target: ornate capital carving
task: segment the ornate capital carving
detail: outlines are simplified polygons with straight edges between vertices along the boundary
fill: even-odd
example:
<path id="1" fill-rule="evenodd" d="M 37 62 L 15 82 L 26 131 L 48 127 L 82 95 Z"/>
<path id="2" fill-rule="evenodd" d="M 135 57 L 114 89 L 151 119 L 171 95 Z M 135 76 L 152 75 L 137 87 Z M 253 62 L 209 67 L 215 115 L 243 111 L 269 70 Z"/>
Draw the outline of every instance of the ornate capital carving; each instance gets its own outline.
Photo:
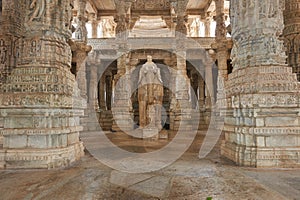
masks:
<path id="1" fill-rule="evenodd" d="M 72 52 L 73 52 L 73 62 L 82 63 L 87 58 L 87 54 L 92 50 L 92 48 L 91 46 L 81 42 L 75 42 L 71 40 L 70 40 L 69 44 L 70 44 Z"/>

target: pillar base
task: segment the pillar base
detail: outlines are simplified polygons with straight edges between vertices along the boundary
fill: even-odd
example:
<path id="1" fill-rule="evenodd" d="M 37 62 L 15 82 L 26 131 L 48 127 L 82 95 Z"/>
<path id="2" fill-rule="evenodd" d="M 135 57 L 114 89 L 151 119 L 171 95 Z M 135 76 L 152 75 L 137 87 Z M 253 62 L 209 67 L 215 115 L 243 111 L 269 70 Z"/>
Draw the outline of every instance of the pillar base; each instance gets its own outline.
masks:
<path id="1" fill-rule="evenodd" d="M 52 169 L 66 167 L 70 166 L 74 162 L 80 159 L 84 154 L 84 148 L 82 142 L 77 143 L 64 148 L 42 149 L 0 149 L 0 169 L 34 169 L 32 168 L 41 169 Z"/>
<path id="2" fill-rule="evenodd" d="M 289 67 L 281 66 L 271 66 L 266 66 L 250 67 L 238 69 L 231 74 L 229 74 L 229 78 L 225 85 L 227 100 L 231 104 L 225 104 L 228 106 L 223 113 L 225 116 L 225 128 L 224 126 L 225 137 L 221 149 L 221 154 L 239 165 L 255 167 L 300 167 L 300 133 L 299 124 L 300 126 L 299 115 L 300 111 L 299 102 L 300 97 L 298 92 L 299 83 Z"/>
<path id="3" fill-rule="evenodd" d="M 234 162 L 238 165 L 243 166 L 262 168 L 266 167 L 287 168 L 300 168 L 300 147 L 275 147 L 277 148 L 269 147 L 248 147 L 244 145 L 239 145 L 235 143 L 231 143 L 223 141 L 221 147 L 221 155 L 229 159 Z"/>

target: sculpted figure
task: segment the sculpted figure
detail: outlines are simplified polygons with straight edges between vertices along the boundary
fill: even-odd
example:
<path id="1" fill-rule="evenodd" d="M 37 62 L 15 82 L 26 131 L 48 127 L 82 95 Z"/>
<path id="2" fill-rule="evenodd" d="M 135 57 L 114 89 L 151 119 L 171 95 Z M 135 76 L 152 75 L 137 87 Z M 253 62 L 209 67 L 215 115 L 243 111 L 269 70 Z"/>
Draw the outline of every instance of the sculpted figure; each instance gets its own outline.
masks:
<path id="1" fill-rule="evenodd" d="M 87 40 L 87 30 L 85 24 L 85 23 L 82 19 L 78 19 L 77 28 L 76 26 L 75 33 L 75 40 L 83 42 L 86 42 Z"/>
<path id="2" fill-rule="evenodd" d="M 5 64 L 6 62 L 6 61 L 7 57 L 6 59 L 7 53 L 7 48 L 4 42 L 4 40 L 0 40 L 0 64 Z"/>
<path id="3" fill-rule="evenodd" d="M 30 22 L 34 20 L 40 19 L 44 13 L 45 12 L 45 8 L 46 4 L 45 0 L 32 0 L 31 4 L 30 5 L 30 9 L 33 9 L 33 11 L 29 19 Z"/>
<path id="4" fill-rule="evenodd" d="M 161 109 L 163 97 L 163 84 L 161 77 L 160 70 L 154 62 L 152 62 L 152 56 L 147 55 L 147 61 L 140 70 L 139 77 L 138 86 L 139 86 L 138 90 L 139 112 L 139 119 L 140 127 L 157 127 L 160 131 L 161 127 Z"/>

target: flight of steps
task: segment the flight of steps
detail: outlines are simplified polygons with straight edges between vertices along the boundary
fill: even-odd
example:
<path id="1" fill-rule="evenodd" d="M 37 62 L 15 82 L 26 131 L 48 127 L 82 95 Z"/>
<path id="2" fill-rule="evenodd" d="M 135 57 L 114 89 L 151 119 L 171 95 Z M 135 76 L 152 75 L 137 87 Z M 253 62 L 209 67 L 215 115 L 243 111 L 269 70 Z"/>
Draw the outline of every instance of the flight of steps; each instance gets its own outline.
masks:
<path id="1" fill-rule="evenodd" d="M 107 111 L 102 111 L 98 113 L 99 121 L 100 125 L 102 129 L 102 130 L 106 131 L 111 130 L 113 123 L 113 118 L 112 111 L 106 110 Z"/>

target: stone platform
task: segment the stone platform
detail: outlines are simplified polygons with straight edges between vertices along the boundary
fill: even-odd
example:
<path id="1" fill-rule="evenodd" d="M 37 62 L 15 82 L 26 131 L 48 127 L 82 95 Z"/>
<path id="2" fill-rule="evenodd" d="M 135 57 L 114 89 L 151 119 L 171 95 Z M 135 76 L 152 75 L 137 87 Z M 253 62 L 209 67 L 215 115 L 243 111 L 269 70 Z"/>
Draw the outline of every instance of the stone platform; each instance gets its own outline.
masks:
<path id="1" fill-rule="evenodd" d="M 206 159 L 198 160 L 198 154 L 199 146 L 203 141 L 205 133 L 200 131 L 193 144 L 185 154 L 178 160 L 171 165 L 161 170 L 155 172 L 139 174 L 129 174 L 114 170 L 102 164 L 88 153 L 79 161 L 70 168 L 62 170 L 18 170 L 0 171 L 0 193 L 1 199 L 102 199 L 118 199 L 122 200 L 131 199 L 146 200 L 163 199 L 182 200 L 205 199 L 210 196 L 213 199 L 229 199 L 233 200 L 248 199 L 255 199 L 259 200 L 268 199 L 278 200 L 285 199 L 297 199 L 300 195 L 300 189 L 299 185 L 300 173 L 298 170 L 267 170 L 237 167 L 229 161 L 220 159 L 219 148 L 217 147 L 210 153 Z M 140 148 L 143 140 L 132 140 L 132 138 L 125 138 L 113 133 L 106 132 L 116 144 L 131 151 L 137 152 L 141 152 L 142 148 Z M 152 141 L 154 144 L 146 143 L 149 145 L 147 149 L 143 148 L 144 151 L 149 151 L 156 150 L 161 147 L 156 146 L 158 141 Z"/>

